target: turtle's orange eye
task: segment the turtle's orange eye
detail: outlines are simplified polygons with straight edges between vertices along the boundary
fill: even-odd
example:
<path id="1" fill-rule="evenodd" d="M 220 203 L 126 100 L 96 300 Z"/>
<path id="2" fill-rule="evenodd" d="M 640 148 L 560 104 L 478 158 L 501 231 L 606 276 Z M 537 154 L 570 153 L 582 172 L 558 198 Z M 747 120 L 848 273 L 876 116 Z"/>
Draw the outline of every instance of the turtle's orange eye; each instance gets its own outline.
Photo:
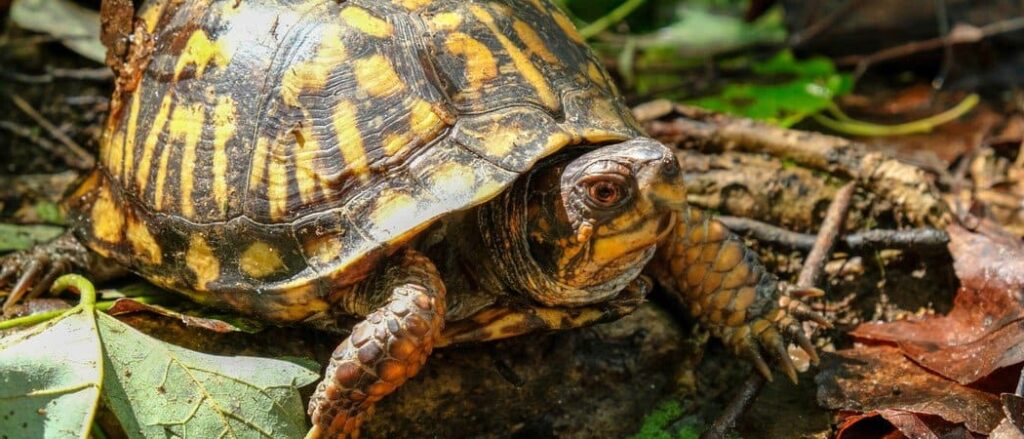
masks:
<path id="1" fill-rule="evenodd" d="M 597 181 L 590 185 L 588 189 L 588 195 L 591 200 L 596 206 L 606 208 L 613 207 L 621 201 L 624 197 L 624 191 L 619 185 L 609 181 Z"/>

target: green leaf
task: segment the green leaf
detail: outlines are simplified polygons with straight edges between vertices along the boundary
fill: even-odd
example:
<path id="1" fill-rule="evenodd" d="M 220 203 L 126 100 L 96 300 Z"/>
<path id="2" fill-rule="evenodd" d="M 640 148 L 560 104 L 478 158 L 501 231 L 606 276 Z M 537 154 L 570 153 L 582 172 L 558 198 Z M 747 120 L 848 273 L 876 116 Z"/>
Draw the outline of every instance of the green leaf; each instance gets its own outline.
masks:
<path id="1" fill-rule="evenodd" d="M 96 410 L 102 379 L 102 357 L 99 339 L 92 310 L 77 306 L 58 318 L 0 341 L 0 437 L 21 438 L 83 438 L 87 436 Z"/>
<path id="2" fill-rule="evenodd" d="M 37 244 L 51 240 L 62 234 L 64 230 L 62 227 L 45 225 L 17 225 L 0 223 L 0 252 L 4 252 L 18 250 L 23 250 L 31 247 Z"/>
<path id="3" fill-rule="evenodd" d="M 104 341 L 105 361 L 109 367 L 104 382 L 106 400 L 131 438 L 172 437 L 225 437 L 234 438 L 263 437 L 302 437 L 307 429 L 298 388 L 318 380 L 317 374 L 301 366 L 285 361 L 247 357 L 221 357 L 194 352 L 152 338 L 103 313 L 98 318 L 101 337 Z"/>
<path id="4" fill-rule="evenodd" d="M 733 82 L 723 88 L 719 94 L 690 101 L 690 104 L 713 110 L 766 121 L 783 126 L 790 126 L 809 116 L 829 108 L 836 97 L 849 93 L 853 86 L 851 77 L 837 72 L 831 61 L 825 58 L 813 58 L 806 60 L 797 60 L 786 50 L 771 59 L 751 66 L 751 70 L 759 77 L 749 82 Z"/>

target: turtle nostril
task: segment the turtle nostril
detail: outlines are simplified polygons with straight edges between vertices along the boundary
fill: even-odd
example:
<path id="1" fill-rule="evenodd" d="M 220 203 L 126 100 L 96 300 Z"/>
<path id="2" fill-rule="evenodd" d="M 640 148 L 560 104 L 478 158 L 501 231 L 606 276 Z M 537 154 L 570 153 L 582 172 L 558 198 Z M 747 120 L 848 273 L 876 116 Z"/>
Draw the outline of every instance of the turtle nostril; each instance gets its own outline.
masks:
<path id="1" fill-rule="evenodd" d="M 673 157 L 665 162 L 661 168 L 661 172 L 664 177 L 669 178 L 673 178 L 679 175 L 681 171 L 680 167 L 677 160 Z"/>

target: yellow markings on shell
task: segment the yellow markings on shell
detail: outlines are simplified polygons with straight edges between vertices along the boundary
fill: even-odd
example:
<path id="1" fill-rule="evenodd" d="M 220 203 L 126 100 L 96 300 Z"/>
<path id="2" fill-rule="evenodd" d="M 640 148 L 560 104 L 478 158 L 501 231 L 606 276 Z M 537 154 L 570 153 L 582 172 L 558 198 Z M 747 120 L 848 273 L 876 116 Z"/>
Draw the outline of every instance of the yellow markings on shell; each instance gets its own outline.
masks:
<path id="1" fill-rule="evenodd" d="M 257 140 L 252 154 L 248 187 L 250 192 L 256 192 L 264 182 L 264 176 L 269 148 L 269 144 L 271 140 L 266 137 L 260 136 Z"/>
<path id="2" fill-rule="evenodd" d="M 212 192 L 214 203 L 221 217 L 227 213 L 228 203 L 228 194 L 227 173 L 228 161 L 227 142 L 234 136 L 236 128 L 236 117 L 234 100 L 229 96 L 219 96 L 213 111 L 214 135 L 212 163 Z"/>
<path id="3" fill-rule="evenodd" d="M 515 20 L 513 26 L 519 38 L 526 46 L 531 53 L 539 57 L 550 64 L 558 64 L 559 60 L 548 48 L 543 40 L 529 24 L 521 20 Z"/>
<path id="4" fill-rule="evenodd" d="M 438 165 L 428 176 L 428 186 L 434 189 L 435 192 L 443 191 L 452 192 L 461 192 L 469 188 L 473 188 L 477 185 L 475 176 L 476 171 L 469 166 L 456 162 L 447 162 Z M 442 193 L 441 198 L 445 198 Z"/>
<path id="5" fill-rule="evenodd" d="M 295 166 L 294 172 L 297 185 L 299 189 L 299 194 L 301 199 L 304 204 L 314 201 L 317 196 L 317 186 L 319 179 L 319 175 L 314 167 L 317 158 L 320 152 L 320 146 L 315 136 L 306 127 L 295 133 L 297 144 L 294 154 Z"/>
<path id="6" fill-rule="evenodd" d="M 98 195 L 91 209 L 92 234 L 98 239 L 110 243 L 119 243 L 122 239 L 125 221 L 124 214 L 120 207 L 114 202 L 112 193 L 108 187 L 104 186 L 100 190 Z"/>
<path id="7" fill-rule="evenodd" d="M 123 156 L 122 179 L 127 180 L 132 173 L 134 168 L 134 156 L 136 139 L 138 124 L 138 118 L 141 105 L 141 97 L 143 92 L 141 83 L 133 93 L 127 126 L 127 133 L 125 137 L 123 146 L 124 150 Z"/>
<path id="8" fill-rule="evenodd" d="M 134 254 L 146 263 L 152 265 L 158 265 L 162 263 L 162 251 L 160 246 L 156 241 L 150 232 L 147 226 L 136 218 L 129 218 L 127 222 L 126 236 L 133 249 Z"/>
<path id="9" fill-rule="evenodd" d="M 163 98 L 159 109 L 151 127 L 146 137 L 146 141 L 143 147 L 143 152 L 140 160 L 138 169 L 135 175 L 139 194 L 145 193 L 147 187 L 153 158 L 158 140 L 159 142 L 161 131 L 165 125 L 169 114 L 172 103 L 172 94 L 168 93 Z"/>
<path id="10" fill-rule="evenodd" d="M 187 267 L 192 271 L 196 278 L 195 288 L 198 290 L 205 290 L 208 284 L 218 279 L 220 275 L 220 262 L 214 254 L 212 250 L 204 238 L 199 235 L 193 235 L 190 240 L 189 246 L 185 256 Z"/>
<path id="11" fill-rule="evenodd" d="M 433 0 L 394 0 L 394 3 L 407 9 L 408 10 L 417 10 L 422 8 L 432 3 Z"/>
<path id="12" fill-rule="evenodd" d="M 591 61 L 588 65 L 587 75 L 593 83 L 604 86 L 606 84 L 606 80 L 604 75 L 599 66 L 595 62 Z"/>
<path id="13" fill-rule="evenodd" d="M 281 83 L 282 100 L 287 104 L 294 107 L 301 106 L 298 97 L 303 90 L 320 90 L 327 85 L 330 73 L 338 68 L 348 57 L 347 51 L 344 45 L 341 30 L 338 26 L 329 26 L 322 32 L 320 45 L 315 55 L 310 59 L 297 63 L 285 73 Z"/>
<path id="14" fill-rule="evenodd" d="M 181 207 L 182 215 L 188 218 L 193 218 L 195 214 L 193 195 L 197 150 L 205 120 L 204 106 L 197 102 L 196 104 L 177 108 L 170 123 L 170 132 L 171 142 L 181 138 L 184 142 L 179 172 Z M 162 194 L 166 176 L 158 176 L 157 194 Z M 161 203 L 157 202 L 158 209 Z M 161 172 L 164 167 L 162 162 Z"/>
<path id="15" fill-rule="evenodd" d="M 578 43 L 582 44 L 584 43 L 584 39 L 579 33 L 576 27 L 569 18 L 562 11 L 555 8 L 556 9 L 551 11 L 551 15 L 557 24 L 570 39 Z"/>
<path id="16" fill-rule="evenodd" d="M 395 189 L 387 189 L 380 194 L 370 215 L 370 224 L 376 229 L 394 234 L 404 232 L 421 223 L 421 218 L 418 217 L 419 204 L 415 198 L 407 192 Z"/>
<path id="17" fill-rule="evenodd" d="M 553 93 L 547 80 L 539 69 L 530 61 L 529 57 L 518 47 L 510 41 L 508 37 L 501 32 L 490 13 L 479 5 L 473 4 L 469 7 L 478 20 L 485 24 L 496 37 L 512 60 L 517 72 L 535 89 L 543 105 L 550 109 L 558 108 L 560 104 L 558 97 Z"/>
<path id="18" fill-rule="evenodd" d="M 498 73 L 498 67 L 494 55 L 486 45 L 464 33 L 456 32 L 448 36 L 445 43 L 447 50 L 453 54 L 464 58 L 466 64 L 464 73 L 471 89 L 480 89 L 483 83 L 496 77 Z"/>
<path id="19" fill-rule="evenodd" d="M 430 21 L 435 29 L 441 31 L 450 31 L 458 28 L 462 24 L 463 16 L 455 12 L 444 12 L 436 15 Z"/>
<path id="20" fill-rule="evenodd" d="M 111 175 L 120 176 L 122 170 L 125 141 L 125 132 L 120 125 L 109 137 L 103 141 L 99 154 L 101 161 L 107 168 Z"/>
<path id="21" fill-rule="evenodd" d="M 379 38 L 390 37 L 393 33 L 393 26 L 388 22 L 374 16 L 367 10 L 354 6 L 348 6 L 341 11 L 340 17 L 345 24 L 358 30 L 366 34 Z"/>
<path id="22" fill-rule="evenodd" d="M 360 88 L 364 90 L 370 95 L 376 97 L 389 95 L 404 90 L 405 86 L 404 82 L 399 76 L 391 62 L 384 56 L 379 54 L 354 61 L 353 71 Z"/>
<path id="23" fill-rule="evenodd" d="M 288 210 L 289 184 L 289 163 L 288 156 L 284 150 L 285 146 L 279 141 L 275 141 L 268 157 L 267 166 L 267 178 L 266 185 L 269 204 L 269 211 L 271 219 L 276 221 L 282 219 L 286 214 Z"/>
<path id="24" fill-rule="evenodd" d="M 337 138 L 338 149 L 345 161 L 346 169 L 361 177 L 367 176 L 369 172 L 368 161 L 364 147 L 362 135 L 357 124 L 357 107 L 348 101 L 342 101 L 335 105 L 332 119 Z"/>
<path id="25" fill-rule="evenodd" d="M 176 65 L 174 79 L 178 80 L 186 67 L 191 64 L 195 65 L 195 73 L 196 77 L 201 77 L 204 73 L 207 67 L 211 65 L 222 67 L 226 66 L 230 61 L 232 55 L 225 45 L 215 41 L 211 41 L 204 30 L 198 29 L 191 34 L 187 42 L 185 47 L 179 57 Z"/>
<path id="26" fill-rule="evenodd" d="M 304 252 L 311 265 L 315 267 L 320 267 L 325 266 L 338 259 L 342 253 L 343 246 L 340 238 L 333 236 L 316 237 L 304 244 Z"/>
<path id="27" fill-rule="evenodd" d="M 410 144 L 410 133 L 393 133 L 387 135 L 383 141 L 382 146 L 385 156 L 390 157 L 395 157 L 402 149 Z"/>
<path id="28" fill-rule="evenodd" d="M 249 246 L 240 257 L 239 262 L 239 267 L 242 272 L 253 278 L 263 278 L 279 271 L 285 267 L 284 263 L 276 249 L 268 244 L 263 242 L 256 242 Z"/>
<path id="29" fill-rule="evenodd" d="M 432 138 L 446 125 L 430 103 L 421 99 L 417 99 L 411 107 L 410 118 L 410 125 L 412 132 L 419 136 L 421 140 L 427 140 Z"/>
<path id="30" fill-rule="evenodd" d="M 146 26 L 148 32 L 153 33 L 164 10 L 168 2 L 166 1 L 156 1 L 152 2 L 147 2 L 137 16 Z"/>

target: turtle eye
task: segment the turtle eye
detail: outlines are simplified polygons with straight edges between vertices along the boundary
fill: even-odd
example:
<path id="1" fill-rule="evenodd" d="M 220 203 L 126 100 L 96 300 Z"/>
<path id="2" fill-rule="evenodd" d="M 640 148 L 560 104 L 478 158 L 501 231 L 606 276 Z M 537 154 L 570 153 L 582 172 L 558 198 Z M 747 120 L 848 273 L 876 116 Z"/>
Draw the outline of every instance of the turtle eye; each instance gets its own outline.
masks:
<path id="1" fill-rule="evenodd" d="M 603 209 L 609 209 L 617 207 L 625 203 L 629 198 L 631 194 L 625 180 L 621 176 L 613 175 L 608 175 L 600 177 L 588 179 L 584 184 L 588 203 L 593 207 Z"/>

